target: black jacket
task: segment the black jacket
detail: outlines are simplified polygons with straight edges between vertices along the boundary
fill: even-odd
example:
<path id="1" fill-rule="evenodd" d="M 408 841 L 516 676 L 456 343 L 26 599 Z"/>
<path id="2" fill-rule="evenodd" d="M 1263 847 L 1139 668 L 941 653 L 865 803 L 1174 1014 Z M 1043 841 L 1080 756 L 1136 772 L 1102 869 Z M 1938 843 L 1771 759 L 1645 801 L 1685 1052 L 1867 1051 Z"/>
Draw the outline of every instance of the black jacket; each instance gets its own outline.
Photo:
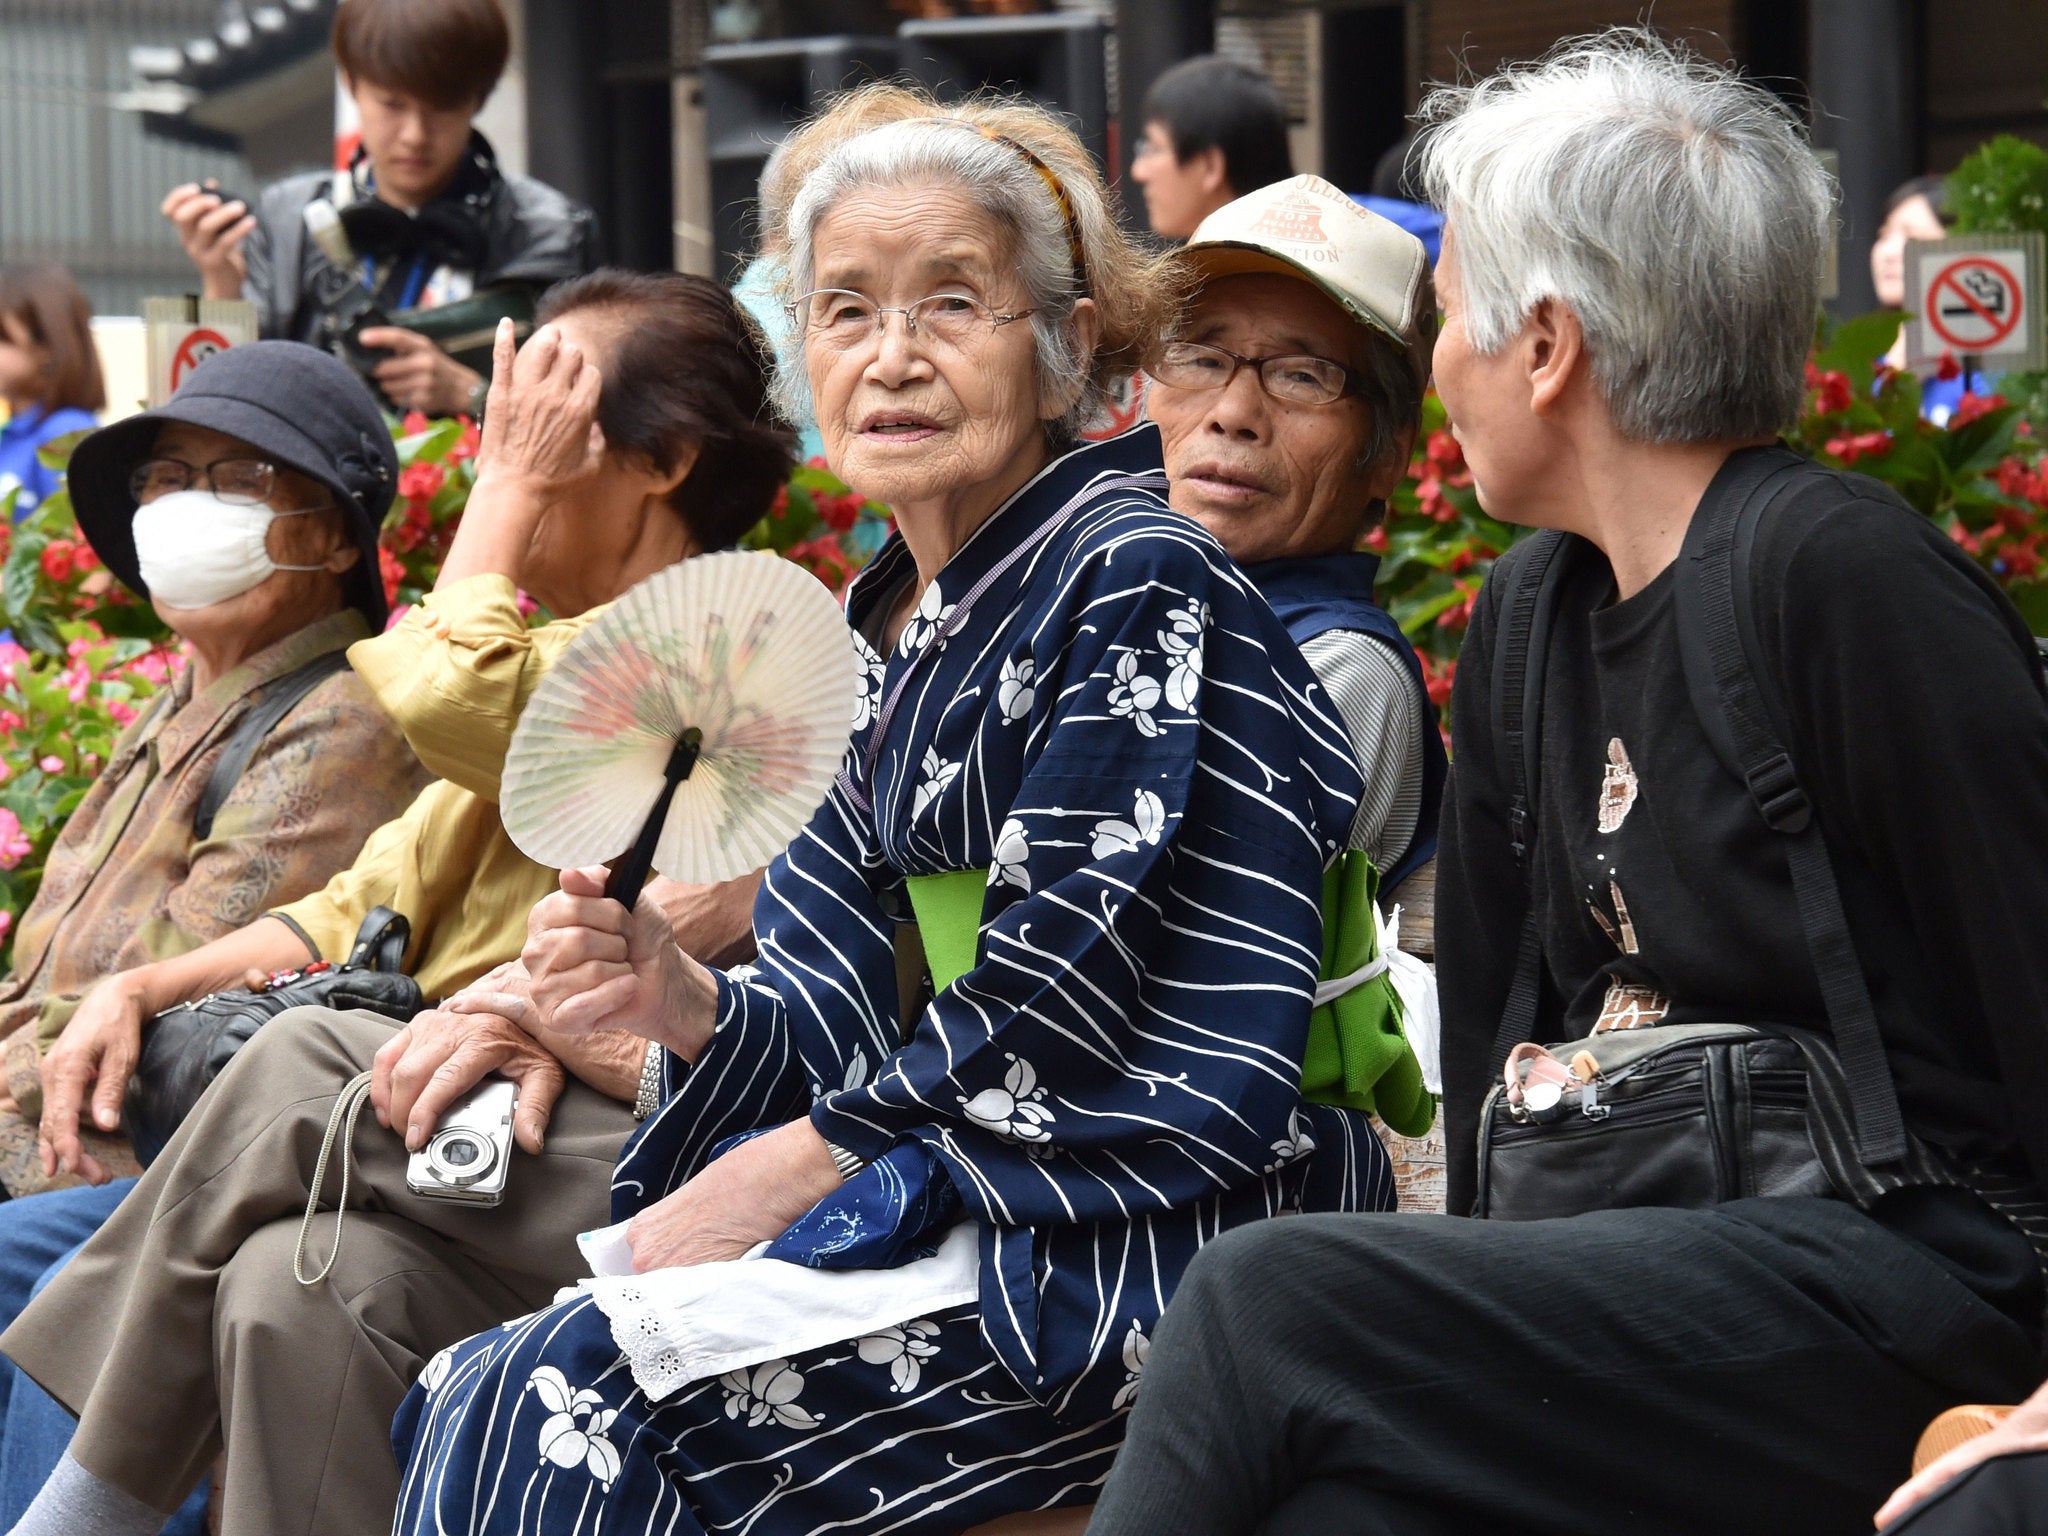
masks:
<path id="1" fill-rule="evenodd" d="M 473 148 L 485 185 L 475 201 L 475 213 L 482 227 L 484 260 L 474 275 L 477 290 L 508 283 L 530 285 L 536 293 L 558 281 L 587 273 L 596 263 L 596 227 L 593 212 L 553 188 L 531 178 L 501 174 L 482 135 L 474 135 Z M 268 185 L 257 199 L 257 226 L 242 246 L 247 271 L 243 295 L 256 305 L 260 336 L 319 344 L 324 339 L 315 276 L 331 266 L 307 234 L 303 216 L 306 206 L 334 191 L 335 173 L 311 171 Z"/>

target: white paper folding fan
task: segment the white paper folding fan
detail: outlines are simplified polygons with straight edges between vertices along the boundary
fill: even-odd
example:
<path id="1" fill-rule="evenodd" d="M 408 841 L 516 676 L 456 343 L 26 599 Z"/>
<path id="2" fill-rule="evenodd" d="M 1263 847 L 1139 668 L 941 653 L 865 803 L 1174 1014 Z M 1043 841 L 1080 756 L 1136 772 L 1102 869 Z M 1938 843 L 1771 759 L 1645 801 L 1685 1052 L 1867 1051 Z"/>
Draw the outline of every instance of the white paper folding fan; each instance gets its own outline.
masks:
<path id="1" fill-rule="evenodd" d="M 632 588 L 569 645 L 525 706 L 510 746 L 501 787 L 502 820 L 516 847 L 536 862 L 558 869 L 621 860 L 608 888 L 630 906 L 651 867 L 687 884 L 730 880 L 766 864 L 790 842 L 821 802 L 849 741 L 857 675 L 854 648 L 838 603 L 811 573 L 771 553 L 730 551 L 692 558 L 664 569 Z"/>

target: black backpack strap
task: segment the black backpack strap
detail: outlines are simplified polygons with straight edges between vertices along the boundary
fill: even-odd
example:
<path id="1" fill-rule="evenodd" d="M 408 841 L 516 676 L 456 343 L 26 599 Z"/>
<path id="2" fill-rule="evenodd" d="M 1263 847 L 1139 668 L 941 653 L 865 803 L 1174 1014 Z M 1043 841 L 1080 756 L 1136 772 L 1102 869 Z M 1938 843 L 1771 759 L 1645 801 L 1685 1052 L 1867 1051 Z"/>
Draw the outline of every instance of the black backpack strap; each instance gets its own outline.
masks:
<path id="1" fill-rule="evenodd" d="M 1514 567 L 1515 583 L 1501 601 L 1502 625 L 1495 651 L 1491 702 L 1493 737 L 1509 774 L 1508 823 L 1512 849 L 1524 875 L 1526 904 L 1513 975 L 1492 1057 L 1495 1069 L 1505 1062 L 1514 1045 L 1532 1038 L 1537 1028 L 1542 986 L 1542 955 L 1533 879 L 1534 798 L 1539 777 L 1544 664 L 1558 585 L 1566 563 L 1560 559 L 1571 537 L 1553 530 L 1541 530 L 1520 542 L 1527 552 Z"/>
<path id="2" fill-rule="evenodd" d="M 1849 1090 L 1859 1156 L 1868 1167 L 1898 1161 L 1907 1155 L 1906 1132 L 1873 1007 L 1821 830 L 1787 749 L 1783 707 L 1773 690 L 1750 608 L 1750 557 L 1758 524 L 1774 502 L 1816 467 L 1786 450 L 1751 451 L 1711 486 L 1687 530 L 1673 593 L 1681 651 L 1694 709 L 1721 759 L 1745 786 L 1765 824 L 1783 837 L 1797 905 Z"/>
<path id="3" fill-rule="evenodd" d="M 325 653 L 270 683 L 260 694 L 255 704 L 237 721 L 204 786 L 193 818 L 193 841 L 209 838 L 216 815 L 239 781 L 257 749 L 287 713 L 323 681 L 348 667 L 345 649 Z"/>

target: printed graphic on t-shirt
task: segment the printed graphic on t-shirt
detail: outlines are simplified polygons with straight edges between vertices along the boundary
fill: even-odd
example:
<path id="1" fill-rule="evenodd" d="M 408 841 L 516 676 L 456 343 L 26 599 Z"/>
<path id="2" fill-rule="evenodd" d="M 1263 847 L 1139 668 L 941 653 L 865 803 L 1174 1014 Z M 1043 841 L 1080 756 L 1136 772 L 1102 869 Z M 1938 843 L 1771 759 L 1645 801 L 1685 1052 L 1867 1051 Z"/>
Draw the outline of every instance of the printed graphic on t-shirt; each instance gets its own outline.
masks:
<path id="1" fill-rule="evenodd" d="M 1639 783 L 1623 742 L 1618 736 L 1610 739 L 1607 749 L 1608 762 L 1599 792 L 1598 811 L 1598 830 L 1604 834 L 1612 834 L 1620 829 L 1639 795 Z"/>
<path id="2" fill-rule="evenodd" d="M 1669 1000 L 1657 989 L 1637 984 L 1625 983 L 1617 979 L 1611 981 L 1604 997 L 1601 1012 L 1593 1027 L 1593 1033 L 1640 1028 L 1659 1023 L 1669 1010 Z"/>
<path id="3" fill-rule="evenodd" d="M 1638 1028 L 1659 1023 L 1669 1010 L 1669 999 L 1654 987 L 1617 980 L 1611 980 L 1592 1032 Z M 1612 916 L 1596 900 L 1588 901 L 1588 909 L 1600 928 L 1624 955 L 1637 956 L 1641 949 L 1636 929 L 1618 880 L 1610 879 L 1607 893 L 1612 906 Z M 1610 745 L 1610 756 L 1621 747 L 1618 738 Z"/>

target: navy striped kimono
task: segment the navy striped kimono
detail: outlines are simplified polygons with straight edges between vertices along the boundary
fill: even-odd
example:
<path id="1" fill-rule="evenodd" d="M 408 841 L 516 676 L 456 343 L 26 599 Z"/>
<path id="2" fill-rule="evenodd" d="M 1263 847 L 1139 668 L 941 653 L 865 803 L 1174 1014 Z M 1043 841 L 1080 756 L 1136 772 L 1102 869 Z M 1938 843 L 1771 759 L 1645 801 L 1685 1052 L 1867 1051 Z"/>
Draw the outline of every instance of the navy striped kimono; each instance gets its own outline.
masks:
<path id="1" fill-rule="evenodd" d="M 1167 509 L 1155 428 L 1067 452 L 995 512 L 930 584 L 887 663 L 873 655 L 845 774 L 805 831 L 770 869 L 755 912 L 758 963 L 721 979 L 718 1029 L 696 1065 L 670 1061 L 668 1098 L 625 1151 L 613 1190 L 619 1220 L 675 1189 L 735 1136 L 809 1114 L 824 1138 L 877 1161 L 771 1247 L 769 1255 L 821 1267 L 885 1267 L 922 1253 L 963 1214 L 980 1231 L 980 1303 L 690 1386 L 656 1404 L 637 1388 L 606 1320 L 586 1298 L 525 1318 L 437 1357 L 401 1412 L 394 1437 L 408 1468 L 399 1531 L 954 1531 L 1014 1510 L 1088 1502 L 1115 1452 L 1155 1323 L 1197 1247 L 1226 1228 L 1291 1211 L 1391 1208 L 1387 1158 L 1363 1115 L 1301 1102 L 1299 1076 L 1320 945 L 1320 871 L 1345 842 L 1361 783 L 1336 715 L 1274 614 L 1203 528 Z M 907 875 L 987 869 L 979 963 L 930 1003 L 904 1044 L 893 943 Z M 915 577 L 898 537 L 856 582 L 849 613 L 859 627 Z"/>

